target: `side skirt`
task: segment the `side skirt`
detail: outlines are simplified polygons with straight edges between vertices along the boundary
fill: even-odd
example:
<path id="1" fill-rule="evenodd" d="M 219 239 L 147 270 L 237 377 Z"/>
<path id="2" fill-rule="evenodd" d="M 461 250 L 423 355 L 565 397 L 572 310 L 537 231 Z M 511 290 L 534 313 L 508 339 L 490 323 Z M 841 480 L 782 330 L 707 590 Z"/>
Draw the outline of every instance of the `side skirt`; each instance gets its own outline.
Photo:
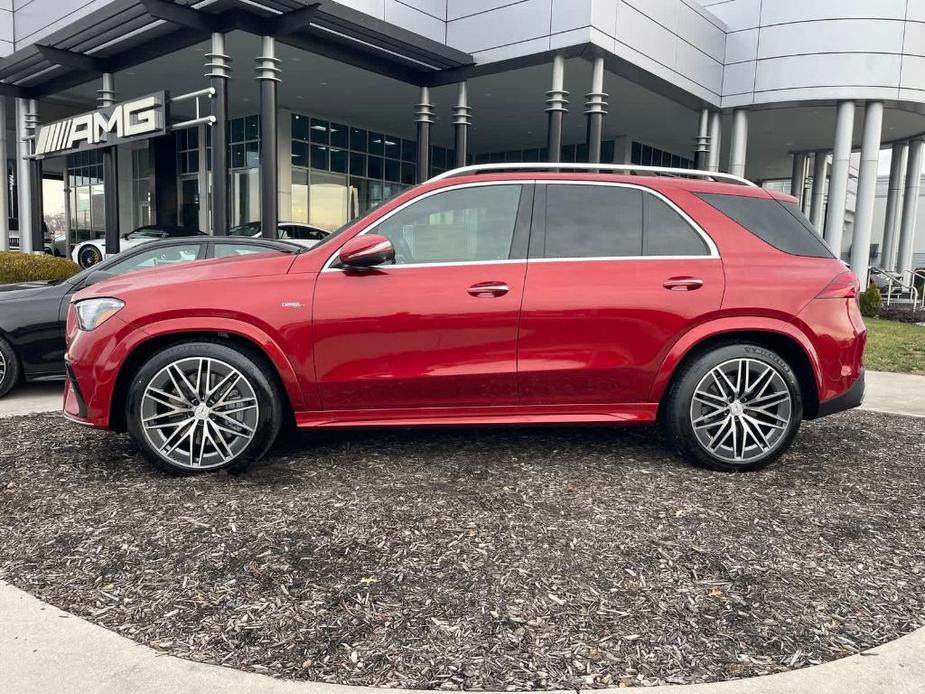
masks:
<path id="1" fill-rule="evenodd" d="M 311 411 L 296 413 L 297 427 L 304 428 L 370 427 L 381 426 L 428 426 L 573 424 L 641 424 L 655 422 L 659 405 L 655 403 L 639 403 L 617 404 L 550 405 L 443 408 L 416 408 L 349 410 Z"/>

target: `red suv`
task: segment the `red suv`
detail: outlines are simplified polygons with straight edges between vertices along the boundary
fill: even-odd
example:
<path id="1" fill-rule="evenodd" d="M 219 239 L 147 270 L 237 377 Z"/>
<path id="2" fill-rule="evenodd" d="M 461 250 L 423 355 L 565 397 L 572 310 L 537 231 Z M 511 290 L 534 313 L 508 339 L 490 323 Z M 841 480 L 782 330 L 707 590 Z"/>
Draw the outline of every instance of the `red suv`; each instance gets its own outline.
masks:
<path id="1" fill-rule="evenodd" d="M 728 176 L 687 172 L 685 176 L 612 174 L 583 171 L 553 173 L 507 165 L 459 169 L 412 188 L 300 254 L 226 259 L 131 275 L 94 285 L 73 298 L 68 321 L 66 416 L 84 424 L 130 432 L 146 455 L 161 468 L 186 473 L 242 468 L 265 453 L 286 421 L 303 428 L 491 424 L 618 424 L 662 422 L 671 445 L 688 459 L 721 471 L 752 470 L 769 464 L 789 447 L 802 421 L 857 406 L 863 398 L 862 354 L 867 333 L 857 306 L 858 281 L 828 249 L 791 199 Z"/>

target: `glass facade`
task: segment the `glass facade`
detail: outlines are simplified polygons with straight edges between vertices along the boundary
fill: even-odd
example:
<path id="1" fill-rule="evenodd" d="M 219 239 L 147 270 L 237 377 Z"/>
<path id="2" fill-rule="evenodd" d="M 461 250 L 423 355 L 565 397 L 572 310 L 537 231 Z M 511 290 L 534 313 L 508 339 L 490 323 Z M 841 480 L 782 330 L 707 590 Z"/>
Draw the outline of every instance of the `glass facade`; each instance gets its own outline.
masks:
<path id="1" fill-rule="evenodd" d="M 66 160 L 67 172 L 67 185 L 69 193 L 71 241 L 75 243 L 102 237 L 105 230 L 105 216 L 102 150 L 89 150 L 68 155 Z"/>

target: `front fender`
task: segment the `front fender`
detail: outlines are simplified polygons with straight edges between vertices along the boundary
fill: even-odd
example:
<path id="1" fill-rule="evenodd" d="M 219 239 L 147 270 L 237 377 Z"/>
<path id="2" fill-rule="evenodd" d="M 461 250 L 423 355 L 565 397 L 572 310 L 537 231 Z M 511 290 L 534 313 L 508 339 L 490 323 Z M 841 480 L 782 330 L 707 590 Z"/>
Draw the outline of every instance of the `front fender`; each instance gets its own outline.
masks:
<path id="1" fill-rule="evenodd" d="M 800 345 L 810 362 L 817 388 L 821 387 L 819 357 L 809 337 L 795 325 L 775 318 L 747 316 L 716 319 L 696 326 L 679 338 L 670 349 L 660 366 L 650 389 L 649 402 L 659 402 L 663 395 L 678 365 L 695 347 L 707 339 L 729 333 L 740 332 L 767 332 L 789 337 Z"/>
<path id="2" fill-rule="evenodd" d="M 209 316 L 207 320 L 203 318 L 187 317 L 162 320 L 139 326 L 133 336 L 135 343 L 129 346 L 129 352 L 133 351 L 149 340 L 174 334 L 191 333 L 225 333 L 247 339 L 261 349 L 270 360 L 278 373 L 294 410 L 299 411 L 313 408 L 308 406 L 303 389 L 292 363 L 276 341 L 264 331 L 250 323 L 234 319 Z M 204 324 L 208 325 L 208 329 L 203 329 Z"/>

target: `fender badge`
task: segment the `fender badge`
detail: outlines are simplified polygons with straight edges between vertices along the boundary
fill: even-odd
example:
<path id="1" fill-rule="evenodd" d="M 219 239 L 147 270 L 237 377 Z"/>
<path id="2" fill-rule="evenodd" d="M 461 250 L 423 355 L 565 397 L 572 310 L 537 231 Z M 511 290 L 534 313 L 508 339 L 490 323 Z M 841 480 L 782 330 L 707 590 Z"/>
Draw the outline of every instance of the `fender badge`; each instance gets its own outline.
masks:
<path id="1" fill-rule="evenodd" d="M 280 306 L 284 308 L 299 309 L 304 308 L 304 304 L 300 302 L 294 301 L 289 301 L 287 302 L 282 302 Z"/>

